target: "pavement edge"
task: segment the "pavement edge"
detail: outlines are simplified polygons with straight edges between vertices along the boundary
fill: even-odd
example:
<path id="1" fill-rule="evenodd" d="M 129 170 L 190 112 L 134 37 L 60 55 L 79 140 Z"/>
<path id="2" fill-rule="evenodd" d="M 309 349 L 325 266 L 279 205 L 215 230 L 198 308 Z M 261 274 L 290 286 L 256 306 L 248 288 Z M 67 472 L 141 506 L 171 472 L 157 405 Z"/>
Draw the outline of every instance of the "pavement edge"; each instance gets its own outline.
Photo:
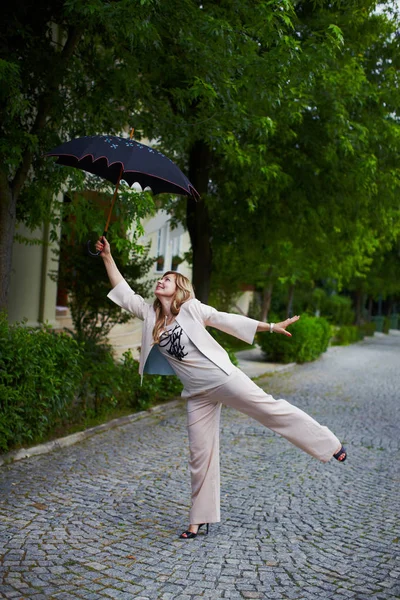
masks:
<path id="1" fill-rule="evenodd" d="M 111 420 L 103 424 L 60 438 L 41 444 L 32 447 L 19 449 L 0 456 L 0 467 L 25 459 L 51 452 L 55 450 L 68 447 L 78 443 L 91 437 L 117 427 L 123 426 L 151 415 L 153 413 L 162 411 L 176 406 L 183 402 L 179 397 L 166 403 L 160 404 L 143 411 Z"/>

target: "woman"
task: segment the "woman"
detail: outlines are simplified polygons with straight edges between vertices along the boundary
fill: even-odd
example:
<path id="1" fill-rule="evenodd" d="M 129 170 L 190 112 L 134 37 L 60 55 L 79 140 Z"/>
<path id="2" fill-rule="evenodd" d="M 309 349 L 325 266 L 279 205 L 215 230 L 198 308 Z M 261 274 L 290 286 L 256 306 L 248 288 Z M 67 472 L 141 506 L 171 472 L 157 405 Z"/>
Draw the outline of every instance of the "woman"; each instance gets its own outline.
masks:
<path id="1" fill-rule="evenodd" d="M 146 303 L 143 298 L 133 292 L 117 268 L 111 254 L 109 242 L 103 237 L 95 244 L 102 257 L 113 289 L 108 295 L 111 300 L 144 321 L 139 368 L 140 373 L 176 374 L 184 385 L 182 396 L 187 399 L 188 427 L 192 497 L 189 529 L 180 535 L 181 540 L 195 538 L 201 526 L 211 523 L 220 521 L 219 432 L 219 419 L 222 404 L 233 407 L 257 420 L 312 456 L 324 462 L 329 461 L 333 457 L 342 462 L 346 459 L 346 451 L 336 436 L 326 427 L 322 426 L 304 412 L 282 399 L 276 400 L 261 389 L 239 369 L 232 364 L 227 353 L 206 330 L 206 326 L 212 326 L 237 337 L 251 344 L 256 332 L 273 332 L 292 337 L 286 329 L 300 318 L 295 316 L 279 323 L 264 323 L 239 315 L 220 312 L 196 299 L 190 281 L 180 273 L 168 272 L 158 281 L 155 291 L 156 300 L 153 305 Z"/>

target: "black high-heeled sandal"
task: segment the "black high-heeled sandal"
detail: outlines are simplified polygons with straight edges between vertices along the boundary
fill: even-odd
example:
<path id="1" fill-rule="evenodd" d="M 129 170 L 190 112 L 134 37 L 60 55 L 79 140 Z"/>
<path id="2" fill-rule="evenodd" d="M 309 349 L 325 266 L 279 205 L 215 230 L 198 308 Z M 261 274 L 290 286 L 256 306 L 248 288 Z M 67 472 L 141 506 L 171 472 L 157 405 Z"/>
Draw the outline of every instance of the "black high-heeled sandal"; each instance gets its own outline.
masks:
<path id="1" fill-rule="evenodd" d="M 340 450 L 332 456 L 340 462 L 344 462 L 345 461 L 347 457 L 347 452 L 343 445 Z M 339 458 L 343 455 L 344 453 L 344 458 Z"/>
<path id="2" fill-rule="evenodd" d="M 206 530 L 205 535 L 208 535 L 209 531 L 209 524 L 207 523 L 203 523 L 198 526 L 198 529 L 196 533 L 192 532 L 188 530 L 184 531 L 179 537 L 181 539 L 192 539 L 196 537 L 197 537 L 201 527 L 206 526 Z"/>

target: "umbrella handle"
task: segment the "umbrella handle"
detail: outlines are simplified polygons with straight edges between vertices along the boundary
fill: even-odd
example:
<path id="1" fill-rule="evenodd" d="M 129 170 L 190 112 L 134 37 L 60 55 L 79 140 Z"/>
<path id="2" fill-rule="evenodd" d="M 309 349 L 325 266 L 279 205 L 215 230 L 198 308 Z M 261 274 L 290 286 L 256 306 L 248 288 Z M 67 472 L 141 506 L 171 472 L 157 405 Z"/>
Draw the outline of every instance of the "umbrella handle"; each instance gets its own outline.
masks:
<path id="1" fill-rule="evenodd" d="M 113 196 L 105 228 L 102 235 L 105 237 L 107 237 L 108 228 L 110 223 L 112 212 L 116 201 L 117 195 L 118 190 L 123 173 L 124 167 L 125 166 L 121 165 L 121 169 Z M 87 248 L 89 255 L 95 257 L 100 255 L 100 252 L 93 253 L 90 249 L 90 241 L 88 241 L 87 244 Z M 133 134 L 132 132 L 131 139 Z"/>
<path id="2" fill-rule="evenodd" d="M 94 257 L 99 256 L 101 252 L 100 251 L 94 252 L 91 251 L 90 246 L 91 242 L 90 239 L 87 243 L 87 250 L 89 255 Z M 104 231 L 102 235 L 103 237 L 107 237 L 107 231 Z"/>

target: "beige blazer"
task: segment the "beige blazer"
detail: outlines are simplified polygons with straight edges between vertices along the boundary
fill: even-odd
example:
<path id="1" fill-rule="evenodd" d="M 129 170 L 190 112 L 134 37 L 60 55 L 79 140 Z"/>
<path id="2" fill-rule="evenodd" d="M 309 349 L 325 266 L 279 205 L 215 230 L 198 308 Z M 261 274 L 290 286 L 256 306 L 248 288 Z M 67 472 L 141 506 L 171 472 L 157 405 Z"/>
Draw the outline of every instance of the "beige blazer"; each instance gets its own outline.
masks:
<path id="1" fill-rule="evenodd" d="M 222 312 L 195 299 L 190 299 L 182 305 L 179 313 L 175 319 L 192 342 L 199 350 L 226 373 L 229 374 L 233 371 L 234 367 L 227 353 L 209 333 L 204 327 L 211 326 L 234 336 L 250 344 L 253 342 L 259 321 L 240 315 Z M 139 295 L 132 290 L 126 281 L 122 280 L 111 291 L 107 296 L 114 302 L 143 321 L 139 373 L 168 374 L 175 374 L 165 357 L 159 352 L 158 345 L 154 344 L 152 335 L 156 317 L 153 305 L 148 303 Z"/>

